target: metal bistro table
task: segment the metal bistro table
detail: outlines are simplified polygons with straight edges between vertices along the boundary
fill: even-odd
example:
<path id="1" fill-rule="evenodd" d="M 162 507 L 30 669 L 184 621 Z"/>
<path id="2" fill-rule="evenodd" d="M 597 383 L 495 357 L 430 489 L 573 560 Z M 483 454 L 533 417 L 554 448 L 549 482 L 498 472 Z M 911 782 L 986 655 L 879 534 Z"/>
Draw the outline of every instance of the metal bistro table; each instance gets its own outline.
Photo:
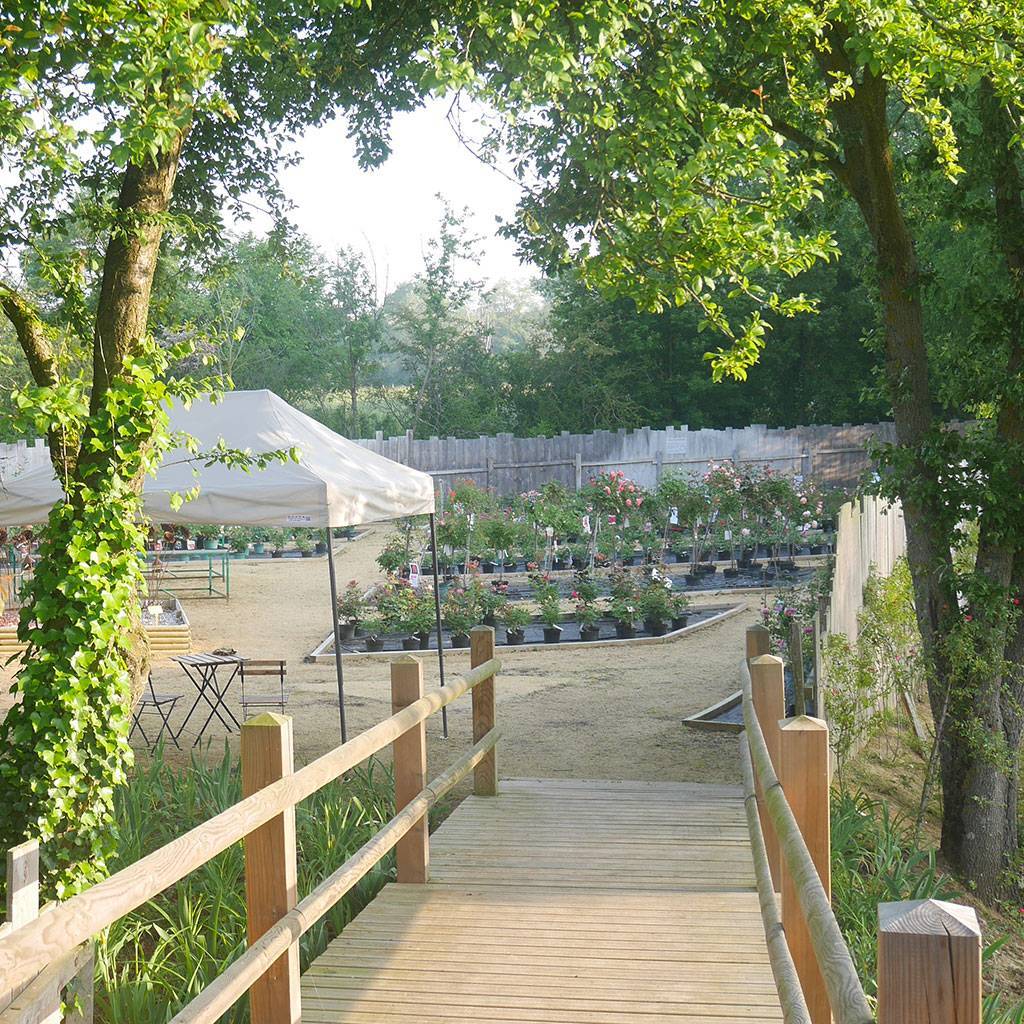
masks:
<path id="1" fill-rule="evenodd" d="M 245 659 L 239 655 L 199 654 L 176 655 L 171 659 L 179 664 L 198 692 L 196 699 L 178 730 L 175 738 L 180 738 L 193 714 L 203 701 L 211 710 L 197 735 L 194 745 L 198 744 L 214 716 L 218 718 L 229 733 L 240 729 L 240 724 L 226 703 L 225 698 Z M 231 669 L 226 678 L 218 674 L 220 669 Z"/>

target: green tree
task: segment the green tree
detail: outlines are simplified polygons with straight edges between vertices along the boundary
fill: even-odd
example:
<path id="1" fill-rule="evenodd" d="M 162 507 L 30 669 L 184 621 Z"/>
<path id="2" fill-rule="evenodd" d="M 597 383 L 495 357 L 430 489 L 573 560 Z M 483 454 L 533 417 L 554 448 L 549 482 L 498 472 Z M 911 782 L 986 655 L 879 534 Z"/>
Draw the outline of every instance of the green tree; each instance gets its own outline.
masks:
<path id="1" fill-rule="evenodd" d="M 326 293 L 328 307 L 326 319 L 328 336 L 336 347 L 337 370 L 349 395 L 349 433 L 351 437 L 360 437 L 360 425 L 358 401 L 360 388 L 367 383 L 369 374 L 375 370 L 383 341 L 384 327 L 384 305 L 378 293 L 375 269 L 357 250 L 341 248 L 327 272 Z"/>
<path id="2" fill-rule="evenodd" d="M 1012 599 L 1024 591 L 1024 414 L 1018 316 L 978 348 L 959 347 L 959 357 L 988 364 L 987 387 L 969 403 L 989 410 L 982 427 L 963 435 L 944 426 L 925 333 L 925 283 L 902 182 L 925 166 L 953 179 L 962 171 L 950 104 L 954 91 L 976 90 L 1003 258 L 1015 275 L 1019 232 L 1019 126 L 1021 7 L 1007 0 L 968 5 L 947 0 L 908 5 L 885 0 L 774 1 L 718 0 L 694 5 L 594 1 L 581 4 L 471 3 L 475 30 L 450 37 L 436 60 L 440 80 L 477 87 L 499 110 L 491 143 L 514 150 L 520 174 L 537 182 L 522 202 L 515 232 L 524 250 L 551 267 L 577 262 L 587 284 L 636 298 L 647 309 L 692 302 L 728 341 L 710 355 L 715 378 L 744 377 L 762 350 L 770 324 L 811 306 L 780 292 L 779 275 L 795 275 L 836 252 L 820 200 L 826 187 L 838 189 L 856 206 L 868 241 L 878 305 L 884 392 L 893 412 L 897 441 L 886 453 L 886 487 L 903 500 L 918 621 L 930 667 L 929 690 L 935 721 L 948 720 L 942 737 L 943 853 L 980 890 L 995 891 L 1018 848 L 1017 809 L 1024 636 Z M 965 516 L 980 522 L 979 556 L 966 574 L 957 574 L 950 554 Z M 966 621 L 959 606 L 962 593 L 975 611 Z"/>
<path id="3" fill-rule="evenodd" d="M 14 330 L 33 383 L 15 397 L 22 428 L 47 434 L 53 463 L 66 495 L 50 515 L 19 627 L 28 652 L 15 686 L 20 698 L 0 726 L 0 831 L 7 846 L 28 835 L 41 839 L 51 886 L 61 896 L 103 874 L 114 837 L 110 819 L 113 789 L 122 782 L 132 753 L 127 741 L 132 695 L 140 689 L 148 661 L 137 608 L 144 534 L 140 511 L 141 484 L 169 444 L 166 409 L 170 396 L 187 399 L 206 383 L 172 372 L 191 346 L 152 338 L 149 306 L 164 235 L 172 233 L 194 250 L 217 239 L 224 210 L 242 213 L 248 195 L 261 192 L 275 210 L 282 206 L 275 176 L 281 155 L 298 131 L 348 106 L 364 162 L 386 155 L 388 112 L 415 104 L 419 90 L 404 70 L 430 31 L 430 5 L 410 11 L 396 4 L 309 5 L 281 0 L 155 0 L 144 8 L 114 0 L 100 6 L 16 2 L 5 10 L 0 36 L 0 256 L 0 307 Z M 64 354 L 68 349 L 87 358 L 84 374 Z"/>
<path id="4" fill-rule="evenodd" d="M 399 356 L 408 381 L 409 393 L 406 421 L 414 433 L 424 428 L 437 433 L 460 433 L 467 422 L 477 425 L 477 430 L 487 430 L 489 397 L 494 387 L 493 368 L 485 346 L 485 329 L 468 305 L 480 288 L 480 283 L 465 276 L 462 265 L 477 259 L 477 240 L 470 236 L 465 226 L 465 215 L 456 213 L 445 201 L 438 234 L 426 244 L 423 271 L 415 280 L 405 302 L 393 309 L 391 346 Z"/>

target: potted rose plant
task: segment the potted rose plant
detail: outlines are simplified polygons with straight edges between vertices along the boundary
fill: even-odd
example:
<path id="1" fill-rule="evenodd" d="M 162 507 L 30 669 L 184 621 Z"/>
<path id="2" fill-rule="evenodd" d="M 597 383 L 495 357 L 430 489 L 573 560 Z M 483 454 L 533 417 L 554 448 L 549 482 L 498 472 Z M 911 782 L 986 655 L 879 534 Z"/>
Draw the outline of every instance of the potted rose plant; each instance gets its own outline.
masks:
<path id="1" fill-rule="evenodd" d="M 506 642 L 510 645 L 517 645 L 522 644 L 525 638 L 525 627 L 532 621 L 532 617 L 527 609 L 523 605 L 508 602 L 502 611 L 501 619 L 506 628 Z"/>
<path id="2" fill-rule="evenodd" d="M 561 619 L 560 596 L 557 587 L 546 574 L 534 573 L 530 577 L 534 592 L 534 596 L 539 608 L 539 616 L 544 626 L 544 639 L 546 643 L 556 643 L 560 641 L 562 630 L 560 623 Z"/>
<path id="3" fill-rule="evenodd" d="M 363 595 L 362 588 L 356 580 L 351 580 L 337 602 L 337 608 L 339 629 L 342 640 L 350 640 L 354 637 L 363 607 Z"/>
<path id="4" fill-rule="evenodd" d="M 475 623 L 477 613 L 471 592 L 465 588 L 455 587 L 450 589 L 442 608 L 443 624 L 449 629 L 452 648 L 467 648 L 470 643 L 469 631 Z"/>
<path id="5" fill-rule="evenodd" d="M 384 621 L 380 616 L 374 616 L 363 620 L 363 627 L 365 634 L 364 643 L 366 652 L 378 652 L 383 650 L 384 644 L 383 634 L 386 628 Z"/>
<path id="6" fill-rule="evenodd" d="M 639 598 L 639 608 L 648 632 L 655 636 L 663 635 L 667 630 L 667 624 L 672 616 L 672 608 L 670 600 L 670 592 L 661 580 L 651 580 L 643 589 Z"/>
<path id="7" fill-rule="evenodd" d="M 690 599 L 684 594 L 680 592 L 673 592 L 670 596 L 671 620 L 672 629 L 677 630 L 686 626 L 688 621 L 688 615 L 691 604 Z"/>

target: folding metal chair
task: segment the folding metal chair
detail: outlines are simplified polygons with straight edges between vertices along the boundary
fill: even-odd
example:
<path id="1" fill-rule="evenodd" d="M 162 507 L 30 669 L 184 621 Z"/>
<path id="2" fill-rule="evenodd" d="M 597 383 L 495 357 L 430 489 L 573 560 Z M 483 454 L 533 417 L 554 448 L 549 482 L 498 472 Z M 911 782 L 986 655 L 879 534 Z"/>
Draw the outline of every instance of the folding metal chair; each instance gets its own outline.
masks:
<path id="1" fill-rule="evenodd" d="M 277 707 L 282 714 L 285 710 L 288 695 L 285 685 L 287 669 L 285 660 L 255 660 L 247 659 L 241 663 L 240 672 L 241 699 L 243 719 L 249 717 L 250 708 Z M 270 689 L 263 688 L 254 691 L 251 685 L 247 688 L 247 684 L 251 677 L 271 677 L 277 680 L 277 686 Z"/>
<path id="2" fill-rule="evenodd" d="M 170 718 L 181 695 L 159 694 L 155 692 L 151 672 L 148 677 L 147 687 L 148 693 L 144 691 L 134 712 L 132 728 L 129 736 L 129 740 L 137 728 L 150 750 L 154 749 L 166 729 L 176 748 L 181 749 L 170 723 Z M 142 724 L 142 714 L 155 713 L 161 718 L 161 726 L 154 740 L 150 741 Z"/>

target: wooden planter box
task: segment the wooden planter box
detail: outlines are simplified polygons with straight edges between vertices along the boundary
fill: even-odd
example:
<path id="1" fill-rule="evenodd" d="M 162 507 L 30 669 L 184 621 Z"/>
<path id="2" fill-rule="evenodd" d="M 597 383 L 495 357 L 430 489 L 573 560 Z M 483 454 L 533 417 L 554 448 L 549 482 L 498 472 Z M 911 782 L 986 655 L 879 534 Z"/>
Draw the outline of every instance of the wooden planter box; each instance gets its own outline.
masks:
<path id="1" fill-rule="evenodd" d="M 188 653 L 192 650 L 190 623 L 180 603 L 174 598 L 174 608 L 180 617 L 180 622 L 172 625 L 144 625 L 149 639 L 153 661 L 167 658 L 179 654 Z M 0 626 L 0 664 L 12 655 L 21 654 L 26 646 L 17 639 L 16 626 Z M 162 602 L 166 610 L 170 608 L 170 599 L 164 598 Z"/>

